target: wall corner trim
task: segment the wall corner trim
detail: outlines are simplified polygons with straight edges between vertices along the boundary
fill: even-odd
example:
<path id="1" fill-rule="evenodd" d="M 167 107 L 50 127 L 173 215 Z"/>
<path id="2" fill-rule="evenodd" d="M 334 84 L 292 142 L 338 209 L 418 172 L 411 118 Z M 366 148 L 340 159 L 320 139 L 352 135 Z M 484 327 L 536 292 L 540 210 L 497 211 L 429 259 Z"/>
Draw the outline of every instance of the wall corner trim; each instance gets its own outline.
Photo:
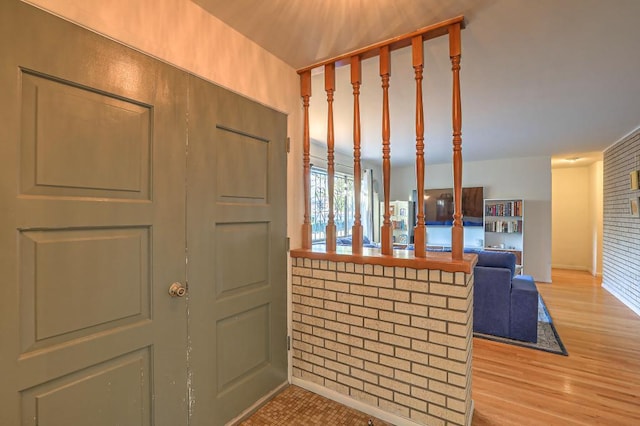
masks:
<path id="1" fill-rule="evenodd" d="M 640 307 L 636 306 L 633 305 L 631 301 L 621 294 L 615 289 L 603 283 L 602 287 L 606 290 L 613 296 L 634 312 L 634 313 L 640 317 Z"/>
<path id="2" fill-rule="evenodd" d="M 636 133 L 640 131 L 640 126 L 638 126 L 618 139 L 603 150 L 603 154 L 604 153 L 619 143 L 627 139 L 632 136 Z"/>

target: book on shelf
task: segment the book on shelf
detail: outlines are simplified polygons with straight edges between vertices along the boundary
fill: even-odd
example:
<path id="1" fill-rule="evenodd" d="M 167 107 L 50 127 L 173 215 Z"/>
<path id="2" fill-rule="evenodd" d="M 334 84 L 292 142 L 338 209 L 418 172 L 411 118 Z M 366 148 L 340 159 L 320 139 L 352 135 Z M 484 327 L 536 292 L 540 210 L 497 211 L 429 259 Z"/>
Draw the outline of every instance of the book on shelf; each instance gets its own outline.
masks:
<path id="1" fill-rule="evenodd" d="M 521 220 L 496 220 L 496 221 L 485 222 L 485 232 L 510 233 L 522 233 L 523 221 Z"/>
<path id="2" fill-rule="evenodd" d="M 514 200 L 512 201 L 507 201 L 494 203 L 486 205 L 485 210 L 485 216 L 522 216 L 522 200 Z"/>

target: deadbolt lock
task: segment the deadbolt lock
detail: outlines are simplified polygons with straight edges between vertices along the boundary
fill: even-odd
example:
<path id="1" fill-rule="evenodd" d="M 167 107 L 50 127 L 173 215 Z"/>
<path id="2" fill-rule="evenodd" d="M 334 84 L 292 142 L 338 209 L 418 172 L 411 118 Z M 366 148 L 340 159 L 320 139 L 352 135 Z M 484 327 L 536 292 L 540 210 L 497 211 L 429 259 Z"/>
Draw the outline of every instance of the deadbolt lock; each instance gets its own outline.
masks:
<path id="1" fill-rule="evenodd" d="M 174 282 L 169 288 L 169 294 L 173 297 L 181 297 L 185 296 L 187 290 L 186 289 L 182 284 L 178 282 Z"/>

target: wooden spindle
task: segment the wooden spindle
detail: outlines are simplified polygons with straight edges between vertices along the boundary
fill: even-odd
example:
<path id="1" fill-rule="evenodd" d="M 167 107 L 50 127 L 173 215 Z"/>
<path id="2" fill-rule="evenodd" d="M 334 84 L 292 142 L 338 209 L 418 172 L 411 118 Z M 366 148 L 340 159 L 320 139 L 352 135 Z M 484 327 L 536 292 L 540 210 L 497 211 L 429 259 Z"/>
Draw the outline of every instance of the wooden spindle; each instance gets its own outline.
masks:
<path id="1" fill-rule="evenodd" d="M 361 220 L 361 183 L 362 179 L 361 166 L 361 134 L 360 113 L 359 100 L 361 80 L 361 61 L 359 56 L 355 56 L 351 58 L 351 83 L 353 88 L 354 104 L 353 138 L 354 176 L 354 224 L 352 227 L 352 254 L 362 254 L 363 241 L 363 230 Z"/>
<path id="2" fill-rule="evenodd" d="M 416 173 L 417 195 L 416 203 L 417 205 L 417 223 L 414 229 L 414 255 L 417 257 L 426 257 L 426 235 L 424 205 L 424 171 L 425 167 L 424 154 L 424 119 L 422 89 L 423 73 L 424 64 L 423 57 L 423 41 L 421 36 L 412 37 L 412 52 L 413 66 L 415 74 L 416 88 L 416 115 L 415 119 L 416 131 Z"/>
<path id="3" fill-rule="evenodd" d="M 304 116 L 303 131 L 303 174 L 304 196 L 304 221 L 302 227 L 302 249 L 311 249 L 312 245 L 312 227 L 310 221 L 311 202 L 310 181 L 311 166 L 310 165 L 310 144 L 309 121 L 309 109 L 311 93 L 311 72 L 310 70 L 300 74 L 301 84 L 301 94 L 303 101 Z"/>
<path id="4" fill-rule="evenodd" d="M 334 138 L 334 128 L 333 105 L 335 86 L 335 63 L 325 64 L 325 90 L 327 94 L 328 113 L 327 126 L 327 158 L 328 200 L 328 221 L 326 227 L 326 252 L 336 252 L 336 230 L 334 208 L 335 163 L 334 148 L 335 141 Z"/>
<path id="5" fill-rule="evenodd" d="M 383 97 L 382 130 L 382 144 L 383 162 L 382 160 L 383 174 L 384 204 L 383 224 L 381 228 L 381 253 L 384 255 L 393 255 L 392 236 L 392 230 L 390 216 L 390 132 L 389 101 L 388 90 L 389 90 L 390 68 L 390 50 L 388 45 L 380 48 L 380 75 L 382 79 Z"/>
<path id="6" fill-rule="evenodd" d="M 460 82 L 459 78 L 460 62 L 460 32 L 465 26 L 464 16 L 459 16 L 428 26 L 401 36 L 391 38 L 308 66 L 299 70 L 304 109 L 304 173 L 305 215 L 303 227 L 303 248 L 312 248 L 311 209 L 309 147 L 309 99 L 311 95 L 311 73 L 314 68 L 325 66 L 325 86 L 329 107 L 327 146 L 328 156 L 328 199 L 330 206 L 327 228 L 327 251 L 335 251 L 335 241 L 336 233 L 334 205 L 334 144 L 333 97 L 335 89 L 335 67 L 354 61 L 360 66 L 362 60 L 379 56 L 383 93 L 383 111 L 382 124 L 383 220 L 381 232 L 382 254 L 393 256 L 393 233 L 390 208 L 390 187 L 391 173 L 390 150 L 389 84 L 390 76 L 390 52 L 411 45 L 415 51 L 414 64 L 416 86 L 416 185 L 419 190 L 418 209 L 419 218 L 416 223 L 417 255 L 421 257 L 422 243 L 421 238 L 427 239 L 423 199 L 424 195 L 424 105 L 422 99 L 422 84 L 424 68 L 423 54 L 418 49 L 419 42 L 439 37 L 445 34 L 449 35 L 454 86 L 453 93 L 453 126 L 454 224 L 452 228 L 452 258 L 462 259 L 463 243 L 462 212 L 461 208 L 462 182 Z M 360 198 L 361 148 L 360 116 L 359 111 L 360 72 L 357 68 L 352 71 L 352 83 L 354 91 L 354 145 L 355 199 Z M 360 237 L 359 230 L 362 225 L 360 202 L 356 201 L 352 234 L 356 243 L 352 248 L 356 255 L 359 251 Z"/>
<path id="7" fill-rule="evenodd" d="M 452 64 L 453 82 L 452 116 L 453 128 L 453 169 L 454 191 L 454 209 L 452 233 L 452 258 L 460 261 L 463 257 L 463 248 L 464 232 L 462 224 L 462 141 L 461 133 L 462 121 L 460 85 L 461 36 L 460 38 L 461 26 L 459 22 L 450 26 L 448 30 L 449 36 L 450 59 Z"/>

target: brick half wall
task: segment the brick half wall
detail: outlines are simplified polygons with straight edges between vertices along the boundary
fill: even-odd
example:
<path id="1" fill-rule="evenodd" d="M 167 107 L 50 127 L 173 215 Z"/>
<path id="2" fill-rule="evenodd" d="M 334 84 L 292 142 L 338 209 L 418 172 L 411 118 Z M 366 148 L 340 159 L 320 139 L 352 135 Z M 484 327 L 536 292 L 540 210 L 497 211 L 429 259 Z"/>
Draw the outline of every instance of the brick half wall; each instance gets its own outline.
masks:
<path id="1" fill-rule="evenodd" d="M 318 260 L 298 257 L 292 259 L 292 325 L 293 377 L 325 388 L 365 405 L 423 425 L 469 425 L 472 413 L 471 386 L 472 332 L 472 291 L 473 275 L 468 273 Z"/>

